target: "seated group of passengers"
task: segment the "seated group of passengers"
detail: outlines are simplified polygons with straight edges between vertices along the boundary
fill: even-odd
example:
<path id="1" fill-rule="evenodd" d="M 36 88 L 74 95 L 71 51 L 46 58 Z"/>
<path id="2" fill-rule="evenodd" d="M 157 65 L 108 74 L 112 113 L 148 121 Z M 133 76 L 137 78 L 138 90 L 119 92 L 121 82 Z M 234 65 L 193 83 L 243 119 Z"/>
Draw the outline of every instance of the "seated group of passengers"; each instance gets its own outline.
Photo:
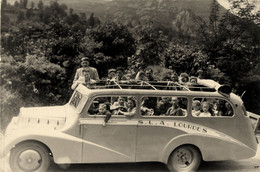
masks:
<path id="1" fill-rule="evenodd" d="M 128 81 L 132 80 L 137 81 L 156 81 L 153 74 L 153 70 L 150 68 L 145 69 L 144 71 L 142 70 L 138 71 L 138 72 L 134 71 L 130 71 L 126 70 L 126 72 L 123 67 L 118 67 L 115 69 L 109 69 L 108 72 L 107 77 L 103 78 L 102 79 L 102 80 L 111 81 Z M 84 57 L 81 59 L 81 63 L 82 67 L 78 69 L 77 70 L 71 87 L 73 90 L 80 84 L 82 84 L 86 86 L 86 87 L 90 87 L 96 83 L 100 81 L 97 69 L 94 68 L 89 66 L 89 59 L 88 57 Z M 162 81 L 167 81 L 178 82 L 182 84 L 190 84 L 198 82 L 196 77 L 191 77 L 186 73 L 182 73 L 179 75 L 171 69 L 162 79 Z"/>
<path id="2" fill-rule="evenodd" d="M 98 115 L 104 115 L 106 116 L 103 123 L 103 126 L 105 126 L 109 119 L 110 119 L 111 115 L 124 115 L 129 117 L 133 116 L 136 112 L 136 102 L 134 98 L 132 97 L 126 97 L 128 98 L 123 97 L 119 97 L 116 99 L 112 97 L 109 101 L 109 98 L 107 97 L 99 97 L 94 100 L 89 109 L 88 112 L 93 115 L 95 114 Z"/>
<path id="3" fill-rule="evenodd" d="M 233 109 L 229 102 L 225 102 L 223 106 L 219 103 L 220 102 L 215 101 L 212 103 L 211 103 L 208 101 L 204 101 L 200 102 L 199 100 L 194 100 L 192 104 L 192 115 L 195 116 L 203 117 L 218 116 L 232 116 L 233 114 Z"/>
<path id="4" fill-rule="evenodd" d="M 158 101 L 156 97 L 145 97 L 142 103 L 141 110 L 141 114 L 145 116 L 149 116 L 153 115 L 160 116 L 185 116 L 186 114 L 186 110 L 182 108 L 182 100 L 176 97 L 170 97 L 164 96 L 159 100 Z"/>

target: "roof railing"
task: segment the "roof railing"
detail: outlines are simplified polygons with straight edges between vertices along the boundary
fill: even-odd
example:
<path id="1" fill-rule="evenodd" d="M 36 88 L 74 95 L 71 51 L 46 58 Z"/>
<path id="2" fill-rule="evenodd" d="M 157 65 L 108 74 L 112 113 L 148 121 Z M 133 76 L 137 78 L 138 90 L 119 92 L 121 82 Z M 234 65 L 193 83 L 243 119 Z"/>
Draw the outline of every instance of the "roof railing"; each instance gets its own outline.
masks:
<path id="1" fill-rule="evenodd" d="M 192 83 L 182 84 L 177 82 L 169 81 L 145 81 L 125 80 L 121 81 L 105 80 L 107 81 L 102 80 L 100 81 L 94 85 L 88 88 L 91 89 L 145 89 L 162 90 L 181 91 L 208 91 L 213 92 L 217 90 L 216 87 L 212 87 L 211 85 L 204 84 L 203 82 L 201 83 Z"/>

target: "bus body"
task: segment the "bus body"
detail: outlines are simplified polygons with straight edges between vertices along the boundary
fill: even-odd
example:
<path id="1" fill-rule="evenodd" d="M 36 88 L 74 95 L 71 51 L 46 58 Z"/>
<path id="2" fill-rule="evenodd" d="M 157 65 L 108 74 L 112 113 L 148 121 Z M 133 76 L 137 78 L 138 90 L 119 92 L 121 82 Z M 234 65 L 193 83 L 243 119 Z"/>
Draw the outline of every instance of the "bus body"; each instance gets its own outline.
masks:
<path id="1" fill-rule="evenodd" d="M 140 83 L 138 88 L 111 88 L 89 89 L 82 85 L 78 86 L 68 103 L 63 106 L 21 108 L 19 116 L 13 118 L 6 130 L 4 138 L 4 145 L 1 156 L 5 156 L 10 151 L 10 165 L 13 171 L 45 171 L 50 163 L 50 155 L 56 164 L 88 163 L 146 162 L 155 161 L 167 164 L 171 171 L 190 171 L 198 168 L 201 160 L 212 161 L 245 159 L 255 156 L 257 149 L 257 140 L 251 123 L 240 97 L 232 93 L 221 93 L 218 89 L 207 91 L 208 85 L 199 91 L 188 89 L 174 90 L 162 89 L 143 89 Z M 119 97 L 126 105 L 130 96 L 135 102 L 135 107 L 134 115 L 128 116 L 116 114 L 119 109 L 111 107 L 119 102 Z M 194 101 L 209 105 L 205 108 L 213 115 L 213 104 L 218 104 L 221 115 L 202 116 L 193 114 L 193 105 Z M 112 115 L 104 126 L 105 115 L 99 115 L 98 110 L 99 104 L 105 104 Z M 181 115 L 173 115 L 168 113 L 171 106 L 176 106 Z M 200 109 L 200 113 L 204 114 L 204 109 Z M 173 103 L 176 97 L 178 103 Z M 168 110 L 167 115 L 163 110 Z"/>

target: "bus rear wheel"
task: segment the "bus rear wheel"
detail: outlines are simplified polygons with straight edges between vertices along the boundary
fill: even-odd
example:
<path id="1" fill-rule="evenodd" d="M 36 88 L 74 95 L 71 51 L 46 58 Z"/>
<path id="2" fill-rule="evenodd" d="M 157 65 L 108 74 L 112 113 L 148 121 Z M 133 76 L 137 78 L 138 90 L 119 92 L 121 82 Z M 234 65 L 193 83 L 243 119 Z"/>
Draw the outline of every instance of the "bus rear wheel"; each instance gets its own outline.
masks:
<path id="1" fill-rule="evenodd" d="M 170 156 L 169 160 L 168 161 L 168 167 L 171 172 L 195 171 L 197 170 L 201 162 L 201 156 L 200 151 L 196 147 L 189 145 L 184 145 L 175 149 Z"/>
<path id="2" fill-rule="evenodd" d="M 11 151 L 9 162 L 10 164 L 11 170 L 15 172 L 43 172 L 47 171 L 50 165 L 50 157 L 49 152 L 46 147 L 38 143 L 34 142 L 27 142 L 18 145 L 14 147 Z"/>

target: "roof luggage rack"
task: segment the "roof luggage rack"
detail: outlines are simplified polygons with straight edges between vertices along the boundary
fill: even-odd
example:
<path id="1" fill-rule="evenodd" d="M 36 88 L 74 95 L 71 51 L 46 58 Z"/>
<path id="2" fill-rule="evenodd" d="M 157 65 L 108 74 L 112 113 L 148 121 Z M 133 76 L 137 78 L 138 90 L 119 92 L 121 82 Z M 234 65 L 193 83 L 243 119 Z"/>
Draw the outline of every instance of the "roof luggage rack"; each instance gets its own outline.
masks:
<path id="1" fill-rule="evenodd" d="M 120 81 L 106 80 L 102 80 L 97 83 L 89 88 L 90 89 L 144 89 L 159 90 L 163 90 L 182 91 L 200 91 L 211 92 L 215 92 L 217 87 L 216 86 L 221 84 L 219 84 L 211 79 L 210 81 L 217 84 L 213 85 L 215 84 L 207 84 L 207 80 L 200 80 L 203 82 L 194 83 L 182 84 L 177 82 L 167 81 L 145 81 L 125 80 Z"/>

